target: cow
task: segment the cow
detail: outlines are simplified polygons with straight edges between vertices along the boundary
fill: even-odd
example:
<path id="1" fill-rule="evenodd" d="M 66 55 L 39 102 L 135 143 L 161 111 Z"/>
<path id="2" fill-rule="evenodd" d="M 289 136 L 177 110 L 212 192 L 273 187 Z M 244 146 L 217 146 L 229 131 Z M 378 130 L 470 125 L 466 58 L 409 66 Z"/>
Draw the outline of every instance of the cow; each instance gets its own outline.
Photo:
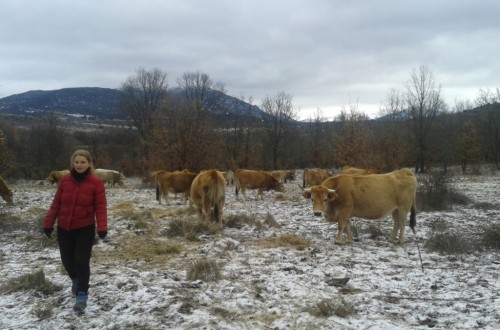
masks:
<path id="1" fill-rule="evenodd" d="M 167 202 L 168 193 L 170 192 L 175 194 L 180 193 L 184 193 L 184 198 L 186 202 L 189 200 L 191 184 L 197 174 L 186 169 L 182 171 L 178 171 L 170 172 L 162 170 L 158 171 L 153 174 L 155 178 L 156 188 L 156 199 L 161 205 L 161 200 L 162 196 Z"/>
<path id="2" fill-rule="evenodd" d="M 356 217 L 367 219 L 380 219 L 391 213 L 394 221 L 393 229 L 388 239 L 394 243 L 399 230 L 399 242 L 404 244 L 405 236 L 406 217 L 410 212 L 410 227 L 415 234 L 416 216 L 416 199 L 417 179 L 413 172 L 407 169 L 401 169 L 384 174 L 361 175 L 357 176 L 341 174 L 330 177 L 321 184 L 304 190 L 303 197 L 312 201 L 314 215 L 319 216 L 323 214 L 327 222 L 338 222 L 338 231 L 335 244 L 343 244 L 343 231 L 346 230 L 347 243 L 352 243 L 352 235 L 350 227 L 350 217 Z"/>
<path id="3" fill-rule="evenodd" d="M 366 169 L 358 168 L 350 166 L 344 166 L 340 174 L 359 175 L 379 174 L 383 173 L 382 172 L 378 170 L 372 169 Z"/>
<path id="4" fill-rule="evenodd" d="M 280 182 L 283 183 L 287 183 L 288 180 L 294 180 L 295 178 L 295 172 L 291 170 L 273 170 L 275 171 L 270 171 L 269 173 Z"/>
<path id="5" fill-rule="evenodd" d="M 12 204 L 13 202 L 13 194 L 12 192 L 5 182 L 1 176 L 0 179 L 0 195 L 8 204 Z"/>
<path id="6" fill-rule="evenodd" d="M 206 171 L 200 172 L 194 179 L 191 185 L 190 194 L 190 198 L 191 204 L 197 208 L 201 220 L 204 220 L 209 223 L 213 214 L 216 221 L 219 221 L 222 229 L 222 217 L 225 200 L 225 180 L 221 172 L 214 169 Z"/>
<path id="7" fill-rule="evenodd" d="M 51 171 L 46 179 L 52 186 L 54 183 L 58 184 L 61 178 L 65 175 L 69 173 L 69 170 L 54 170 L 56 171 Z"/>
<path id="8" fill-rule="evenodd" d="M 235 190 L 236 198 L 238 198 L 239 189 L 241 190 L 244 201 L 246 198 L 246 189 L 258 189 L 257 198 L 260 196 L 262 200 L 264 191 L 274 190 L 278 192 L 284 192 L 284 186 L 270 174 L 264 171 L 258 171 L 242 169 L 238 169 L 235 173 Z"/>
<path id="9" fill-rule="evenodd" d="M 103 169 L 95 169 L 94 173 L 109 187 L 113 187 L 117 184 L 121 186 L 125 186 L 123 181 L 125 177 L 122 172 L 119 172 L 115 170 Z"/>
<path id="10" fill-rule="evenodd" d="M 222 172 L 222 174 L 224 178 L 227 185 L 231 185 L 234 184 L 234 172 L 231 170 L 227 170 L 229 171 Z"/>
<path id="11" fill-rule="evenodd" d="M 303 188 L 321 184 L 324 180 L 331 176 L 327 171 L 320 169 L 315 169 L 305 168 L 303 172 Z"/>

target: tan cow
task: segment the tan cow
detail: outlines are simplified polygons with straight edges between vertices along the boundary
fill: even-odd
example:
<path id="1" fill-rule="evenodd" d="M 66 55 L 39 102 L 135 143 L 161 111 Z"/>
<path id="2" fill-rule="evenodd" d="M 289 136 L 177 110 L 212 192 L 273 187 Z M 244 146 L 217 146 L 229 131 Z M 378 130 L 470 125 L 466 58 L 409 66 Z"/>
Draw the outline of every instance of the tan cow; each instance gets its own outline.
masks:
<path id="1" fill-rule="evenodd" d="M 390 242 L 395 242 L 399 230 L 399 242 L 404 244 L 405 236 L 406 217 L 410 211 L 410 228 L 415 232 L 416 219 L 415 214 L 417 180 L 413 172 L 407 169 L 402 169 L 384 174 L 378 174 L 354 176 L 350 175 L 339 175 L 328 178 L 321 185 L 312 187 L 304 190 L 303 196 L 312 201 L 314 215 L 319 216 L 323 214 L 326 220 L 330 222 L 338 222 L 338 232 L 335 244 L 343 244 L 343 232 L 346 228 L 347 242 L 352 244 L 352 235 L 350 227 L 350 217 L 357 217 L 367 219 L 380 219 L 392 213 L 394 224 L 390 237 Z"/>
<path id="2" fill-rule="evenodd" d="M 234 184 L 234 172 L 231 170 L 227 170 L 229 171 L 222 172 L 222 174 L 224 178 L 227 185 L 231 185 Z"/>
<path id="3" fill-rule="evenodd" d="M 210 170 L 204 171 L 197 175 L 191 184 L 190 195 L 191 204 L 197 208 L 200 218 L 209 223 L 213 214 L 216 221 L 219 221 L 222 229 L 222 217 L 225 200 L 225 181 L 221 172 L 214 169 Z"/>
<path id="4" fill-rule="evenodd" d="M 161 205 L 161 200 L 162 196 L 166 202 L 169 192 L 176 194 L 179 193 L 184 193 L 184 197 L 186 202 L 189 200 L 191 184 L 195 177 L 196 177 L 197 173 L 193 173 L 186 169 L 182 171 L 169 172 L 162 170 L 158 171 L 154 173 L 156 186 L 156 199 Z"/>
<path id="5" fill-rule="evenodd" d="M 287 183 L 288 180 L 294 180 L 295 178 L 295 172 L 290 170 L 273 170 L 275 171 L 270 171 L 269 173 L 280 182 L 283 183 Z"/>
<path id="6" fill-rule="evenodd" d="M 94 173 L 109 187 L 113 187 L 117 184 L 121 185 L 119 186 L 124 186 L 124 183 L 125 177 L 122 172 L 119 172 L 115 170 L 103 169 L 95 169 Z"/>
<path id="7" fill-rule="evenodd" d="M 362 175 L 377 174 L 381 174 L 382 172 L 378 170 L 372 169 L 366 169 L 358 168 L 350 166 L 344 166 L 340 174 L 357 175 Z"/>
<path id="8" fill-rule="evenodd" d="M 13 194 L 12 192 L 5 182 L 1 176 L 0 179 L 0 195 L 8 204 L 12 204 L 13 202 Z"/>
<path id="9" fill-rule="evenodd" d="M 284 188 L 283 184 L 276 180 L 272 175 L 265 171 L 258 171 L 242 169 L 238 169 L 235 173 L 235 190 L 236 198 L 238 198 L 239 189 L 241 191 L 244 199 L 246 199 L 246 189 L 258 190 L 257 194 L 257 198 L 260 196 L 262 200 L 264 191 L 274 190 L 278 192 L 283 192 Z"/>
<path id="10" fill-rule="evenodd" d="M 62 170 L 58 171 L 51 171 L 46 179 L 51 185 L 55 183 L 58 184 L 58 183 L 63 176 L 69 173 L 69 170 Z"/>
<path id="11" fill-rule="evenodd" d="M 318 169 L 305 168 L 303 174 L 303 188 L 321 184 L 324 180 L 331 176 L 326 170 Z"/>

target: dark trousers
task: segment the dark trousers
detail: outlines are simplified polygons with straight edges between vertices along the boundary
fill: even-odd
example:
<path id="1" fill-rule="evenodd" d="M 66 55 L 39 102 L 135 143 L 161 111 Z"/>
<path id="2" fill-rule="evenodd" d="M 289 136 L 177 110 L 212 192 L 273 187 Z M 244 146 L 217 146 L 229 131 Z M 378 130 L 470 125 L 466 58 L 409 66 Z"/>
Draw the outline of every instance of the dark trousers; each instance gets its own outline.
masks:
<path id="1" fill-rule="evenodd" d="M 57 235 L 62 263 L 70 278 L 74 281 L 76 280 L 78 292 L 88 292 L 90 275 L 90 260 L 92 248 L 95 237 L 95 225 L 67 231 L 57 227 Z"/>

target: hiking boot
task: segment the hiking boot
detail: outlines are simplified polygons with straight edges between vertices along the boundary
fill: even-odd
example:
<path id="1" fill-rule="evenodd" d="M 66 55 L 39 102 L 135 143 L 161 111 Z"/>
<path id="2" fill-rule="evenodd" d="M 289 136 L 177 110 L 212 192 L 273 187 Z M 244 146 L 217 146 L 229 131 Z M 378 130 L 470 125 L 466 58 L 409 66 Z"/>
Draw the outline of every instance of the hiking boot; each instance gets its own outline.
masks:
<path id="1" fill-rule="evenodd" d="M 73 308 L 76 312 L 80 312 L 80 313 L 84 312 L 85 308 L 86 308 L 87 304 L 88 295 L 84 292 L 81 291 L 76 294 L 76 300 L 75 304 Z"/>
<path id="2" fill-rule="evenodd" d="M 77 279 L 72 279 L 72 283 L 71 290 L 73 297 L 75 297 L 77 293 L 77 288 L 78 284 Z"/>

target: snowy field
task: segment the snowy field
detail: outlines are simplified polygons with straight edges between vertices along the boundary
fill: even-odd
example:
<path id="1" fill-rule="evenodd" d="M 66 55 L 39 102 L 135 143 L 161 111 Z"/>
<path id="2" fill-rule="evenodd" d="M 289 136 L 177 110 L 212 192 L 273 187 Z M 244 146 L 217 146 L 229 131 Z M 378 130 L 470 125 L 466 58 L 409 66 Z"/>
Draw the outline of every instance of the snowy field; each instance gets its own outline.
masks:
<path id="1" fill-rule="evenodd" d="M 428 329 L 500 329 L 500 258 L 498 250 L 451 255 L 432 252 L 423 246 L 431 236 L 440 232 L 455 232 L 475 240 L 473 234 L 489 224 L 500 222 L 500 174 L 479 176 L 454 176 L 454 187 L 471 198 L 474 202 L 445 212 L 417 212 L 417 234 L 407 230 L 407 242 L 403 245 L 389 243 L 387 239 L 392 227 L 392 220 L 373 221 L 353 219 L 358 236 L 353 245 L 339 246 L 333 244 L 338 226 L 312 215 L 311 203 L 301 197 L 301 175 L 294 182 L 285 184 L 285 193 L 267 192 L 263 201 L 256 200 L 253 191 L 248 192 L 248 201 L 236 200 L 233 186 L 227 187 L 224 219 L 244 219 L 235 225 L 203 234 L 171 237 L 171 223 L 193 222 L 193 213 L 178 195 L 159 206 L 152 188 L 142 187 L 138 179 L 127 179 L 126 186 L 107 189 L 109 220 L 109 241 L 95 244 L 91 264 L 91 285 L 86 313 L 78 316 L 73 312 L 69 278 L 63 272 L 55 239 L 48 240 L 38 228 L 49 206 L 56 188 L 39 181 L 12 183 L 15 205 L 9 207 L 0 199 L 1 228 L 0 237 L 0 286 L 40 270 L 44 272 L 46 279 L 63 288 L 47 295 L 36 290 L 21 291 L 12 290 L 0 293 L 0 329 Z M 201 261 L 212 261 L 220 272 L 219 280 L 188 280 L 188 274 Z M 488 203 L 489 207 L 477 207 L 478 203 Z"/>

